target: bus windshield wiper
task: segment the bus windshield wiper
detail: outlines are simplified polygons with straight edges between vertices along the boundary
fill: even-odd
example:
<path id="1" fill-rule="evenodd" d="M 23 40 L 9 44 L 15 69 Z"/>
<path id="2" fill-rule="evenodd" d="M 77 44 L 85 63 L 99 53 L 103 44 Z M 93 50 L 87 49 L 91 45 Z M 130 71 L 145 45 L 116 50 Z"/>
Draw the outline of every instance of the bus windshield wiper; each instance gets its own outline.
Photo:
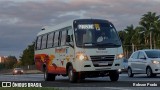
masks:
<path id="1" fill-rule="evenodd" d="M 82 43 L 86 46 L 90 46 L 97 45 L 97 43 L 91 42 L 85 42 L 87 43 Z"/>
<path id="2" fill-rule="evenodd" d="M 111 43 L 98 43 L 98 45 L 107 45 L 105 46 L 109 45 L 116 46 L 121 46 L 119 44 Z"/>

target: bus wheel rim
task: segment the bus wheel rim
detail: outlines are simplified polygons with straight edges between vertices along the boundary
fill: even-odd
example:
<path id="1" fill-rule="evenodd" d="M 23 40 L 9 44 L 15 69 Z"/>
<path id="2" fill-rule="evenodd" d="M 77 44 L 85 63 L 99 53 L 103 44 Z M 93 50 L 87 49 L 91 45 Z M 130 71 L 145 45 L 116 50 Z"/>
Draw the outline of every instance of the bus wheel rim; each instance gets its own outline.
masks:
<path id="1" fill-rule="evenodd" d="M 73 74 L 72 70 L 70 70 L 69 73 L 69 79 L 72 80 Z"/>
<path id="2" fill-rule="evenodd" d="M 45 80 L 46 79 L 47 73 L 45 70 L 44 75 Z"/>

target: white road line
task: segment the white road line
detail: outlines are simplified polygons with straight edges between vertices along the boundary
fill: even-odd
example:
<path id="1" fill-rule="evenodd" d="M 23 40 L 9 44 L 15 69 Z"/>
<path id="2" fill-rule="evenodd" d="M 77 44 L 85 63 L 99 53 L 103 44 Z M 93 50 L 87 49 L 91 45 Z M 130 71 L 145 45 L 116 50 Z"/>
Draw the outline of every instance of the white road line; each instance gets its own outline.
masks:
<path id="1" fill-rule="evenodd" d="M 105 89 L 118 90 L 133 90 L 131 89 L 123 88 L 115 87 L 104 87 Z"/>

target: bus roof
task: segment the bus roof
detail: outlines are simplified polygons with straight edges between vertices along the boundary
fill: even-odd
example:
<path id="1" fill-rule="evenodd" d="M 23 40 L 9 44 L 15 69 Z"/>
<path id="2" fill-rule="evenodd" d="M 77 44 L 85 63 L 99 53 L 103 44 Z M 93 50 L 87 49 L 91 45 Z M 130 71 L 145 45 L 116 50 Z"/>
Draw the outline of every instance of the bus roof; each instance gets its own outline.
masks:
<path id="1" fill-rule="evenodd" d="M 45 26 L 41 28 L 45 30 L 41 30 L 37 35 L 37 36 L 42 35 L 46 33 L 47 33 L 58 30 L 62 28 L 64 28 L 68 26 L 72 26 L 74 21 L 75 20 L 81 21 L 86 20 L 97 20 L 110 22 L 108 20 L 102 19 L 73 19 L 68 21 L 67 22 L 61 23 L 57 25 L 53 26 Z"/>
<path id="2" fill-rule="evenodd" d="M 47 33 L 58 30 L 67 26 L 72 26 L 74 20 L 70 20 L 68 21 L 54 26 L 45 26 L 41 28 L 46 30 L 41 30 L 37 35 L 37 36 Z"/>

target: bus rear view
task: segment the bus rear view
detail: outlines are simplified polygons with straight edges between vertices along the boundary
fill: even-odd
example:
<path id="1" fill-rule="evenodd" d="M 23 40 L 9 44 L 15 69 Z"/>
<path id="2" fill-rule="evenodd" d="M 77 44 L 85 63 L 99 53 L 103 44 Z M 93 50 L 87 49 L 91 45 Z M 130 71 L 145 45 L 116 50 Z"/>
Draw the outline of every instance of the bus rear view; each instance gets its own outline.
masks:
<path id="1" fill-rule="evenodd" d="M 64 37 L 63 30 L 61 29 L 59 36 L 58 35 L 59 45 L 56 47 L 48 48 L 48 51 L 46 52 L 42 50 L 43 51 L 35 51 L 35 54 L 42 54 L 46 53 L 49 56 L 53 54 L 55 58 L 54 59 L 56 60 L 50 60 L 52 61 L 50 65 L 44 62 L 42 63 L 45 63 L 45 66 L 48 73 L 44 75 L 50 74 L 55 76 L 58 75 L 68 76 L 70 82 L 75 82 L 79 80 L 83 80 L 88 77 L 100 77 L 109 76 L 111 81 L 117 81 L 119 77 L 119 74 L 118 69 L 122 69 L 123 54 L 122 45 L 120 39 L 114 26 L 112 23 L 106 20 L 96 19 L 76 19 L 78 20 L 74 20 L 71 22 L 66 24 L 66 28 L 67 27 L 70 26 L 70 31 L 66 31 L 67 33 L 63 39 L 65 38 L 65 44 L 61 46 L 62 40 L 63 35 Z M 53 50 L 49 53 L 47 52 L 52 49 Z M 59 67 L 62 69 L 57 69 Z M 61 27 L 61 28 L 65 28 L 65 27 Z M 63 60 L 63 64 L 62 66 L 62 62 Z M 53 68 L 52 70 L 50 69 Z M 49 76 L 52 77 L 54 76 Z"/>

